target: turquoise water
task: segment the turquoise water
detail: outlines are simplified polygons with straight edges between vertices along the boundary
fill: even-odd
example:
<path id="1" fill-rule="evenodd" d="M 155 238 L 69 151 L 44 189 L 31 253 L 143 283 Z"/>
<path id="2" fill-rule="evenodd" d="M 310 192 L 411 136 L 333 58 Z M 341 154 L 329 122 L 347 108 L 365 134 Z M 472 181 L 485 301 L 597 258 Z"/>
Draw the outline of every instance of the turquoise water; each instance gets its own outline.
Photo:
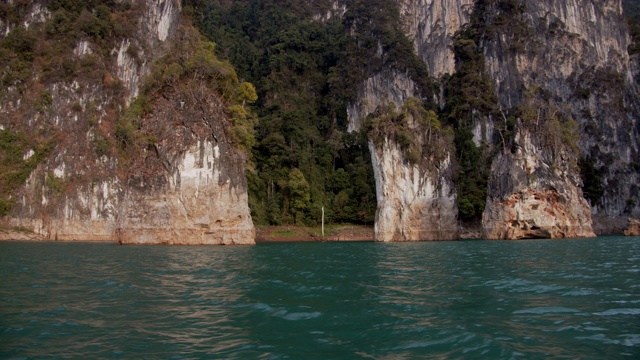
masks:
<path id="1" fill-rule="evenodd" d="M 249 247 L 140 247 L 84 243 L 0 243 L 0 358 L 149 358 L 172 359 L 212 358 L 237 359 L 437 359 L 584 358 L 593 359 L 640 358 L 640 238 L 607 237 L 598 239 L 501 242 L 475 241 L 408 243 L 295 243 L 260 245 Z"/>

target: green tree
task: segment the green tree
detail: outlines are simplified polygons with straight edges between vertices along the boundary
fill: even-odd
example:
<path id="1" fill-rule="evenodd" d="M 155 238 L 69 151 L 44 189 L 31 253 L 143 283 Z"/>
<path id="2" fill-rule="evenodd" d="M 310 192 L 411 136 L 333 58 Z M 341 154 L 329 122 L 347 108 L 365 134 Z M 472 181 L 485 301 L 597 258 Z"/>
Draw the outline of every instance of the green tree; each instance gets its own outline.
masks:
<path id="1" fill-rule="evenodd" d="M 237 101 L 243 104 L 252 104 L 256 102 L 258 98 L 254 85 L 248 82 L 244 82 L 240 84 L 238 90 Z"/>
<path id="2" fill-rule="evenodd" d="M 289 173 L 287 185 L 290 193 L 290 204 L 293 214 L 295 224 L 303 225 L 305 221 L 305 214 L 308 210 L 311 198 L 310 191 L 310 187 L 303 173 L 298 169 L 294 168 Z"/>

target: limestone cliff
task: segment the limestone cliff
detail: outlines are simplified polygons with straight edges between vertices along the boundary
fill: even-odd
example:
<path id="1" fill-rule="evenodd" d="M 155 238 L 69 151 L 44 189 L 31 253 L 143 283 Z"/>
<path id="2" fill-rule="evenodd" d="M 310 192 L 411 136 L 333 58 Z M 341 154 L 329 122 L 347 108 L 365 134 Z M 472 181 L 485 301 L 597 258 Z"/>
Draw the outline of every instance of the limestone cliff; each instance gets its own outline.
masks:
<path id="1" fill-rule="evenodd" d="M 520 118 L 527 116 L 518 110 L 531 111 L 527 103 L 533 98 L 545 98 L 536 105 L 544 111 L 553 108 L 554 104 L 564 104 L 555 109 L 565 114 L 565 121 L 575 120 L 578 126 L 571 136 L 576 140 L 581 157 L 594 164 L 602 175 L 603 196 L 591 198 L 591 208 L 584 198 L 576 160 L 559 163 L 550 163 L 554 149 L 544 145 L 522 150 L 525 156 L 534 156 L 548 167 L 553 167 L 556 171 L 545 174 L 532 186 L 514 174 L 521 172 L 522 164 L 514 160 L 509 167 L 505 162 L 505 156 L 499 156 L 495 159 L 490 180 L 487 209 L 483 218 L 483 225 L 489 238 L 506 237 L 528 228 L 546 228 L 550 237 L 565 236 L 571 237 L 592 235 L 590 209 L 598 220 L 597 227 L 602 232 L 621 232 L 622 228 L 611 227 L 616 219 L 625 218 L 625 212 L 638 212 L 636 206 L 629 207 L 628 200 L 638 197 L 638 172 L 633 170 L 633 163 L 638 159 L 638 103 L 637 88 L 632 75 L 632 67 L 627 50 L 629 40 L 620 1 L 548 1 L 517 2 L 517 7 L 489 6 L 484 9 L 484 17 L 495 33 L 485 37 L 483 47 L 488 73 L 495 83 L 501 106 L 507 109 L 515 109 Z M 538 208 L 555 208 L 553 217 L 535 216 L 526 205 L 516 210 L 504 200 L 527 193 L 560 193 L 560 203 L 554 200 L 557 196 L 539 198 L 544 199 Z M 534 143 L 543 144 L 548 132 L 535 130 L 527 135 Z M 504 177 L 514 180 L 513 194 L 505 196 L 505 187 L 500 185 Z M 519 220 L 527 217 L 530 224 L 526 226 L 516 221 L 510 223 L 505 219 L 515 217 Z M 546 121 L 539 113 L 530 117 L 540 124 Z"/>
<path id="2" fill-rule="evenodd" d="M 484 237 L 488 239 L 560 238 L 571 237 L 588 237 L 595 236 L 591 228 L 591 216 L 588 205 L 579 187 L 580 181 L 576 173 L 569 167 L 555 164 L 570 162 L 573 155 L 563 150 L 557 155 L 557 159 L 544 158 L 552 153 L 539 150 L 542 144 L 534 144 L 536 138 L 526 131 L 520 131 L 515 137 L 517 145 L 513 152 L 500 153 L 493 162 L 489 186 L 489 196 L 483 217 Z"/>
<path id="3" fill-rule="evenodd" d="M 458 238 L 456 197 L 455 190 L 452 186 L 451 140 L 438 131 L 432 131 L 424 125 L 425 118 L 429 116 L 417 103 L 414 84 L 411 80 L 399 73 L 390 74 L 382 73 L 369 78 L 361 89 L 360 98 L 365 100 L 349 114 L 358 113 L 363 115 L 351 119 L 364 120 L 370 139 L 369 144 L 376 183 L 376 194 L 378 202 L 374 234 L 376 241 L 397 241 L 442 240 L 454 239 Z M 353 130 L 360 130 L 361 122 L 351 121 L 350 126 L 359 126 Z M 402 108 L 400 114 L 395 114 L 395 107 Z M 410 143 L 403 147 L 399 142 Z M 383 79 L 394 79 L 390 83 Z"/>
<path id="4" fill-rule="evenodd" d="M 375 236 L 378 241 L 457 239 L 459 211 L 481 221 L 487 238 L 580 237 L 606 232 L 622 232 L 628 216 L 639 217 L 640 111 L 638 55 L 629 56 L 629 39 L 620 1 L 580 0 L 417 0 L 321 0 L 308 7 L 315 34 L 322 34 L 322 25 L 331 25 L 331 49 L 325 53 L 327 74 L 313 77 L 317 85 L 301 81 L 295 91 L 321 92 L 339 86 L 329 112 L 322 114 L 323 130 L 344 126 L 343 101 L 347 102 L 348 131 L 366 133 L 374 169 L 378 202 Z M 240 80 L 228 63 L 215 58 L 215 44 L 203 41 L 189 24 L 178 0 L 98 1 L 71 9 L 64 2 L 16 1 L 0 5 L 0 137 L 1 153 L 0 210 L 4 223 L 28 227 L 51 239 L 118 240 L 127 243 L 253 243 L 254 232 L 249 213 L 242 146 L 252 147 L 252 117 L 239 90 Z M 263 81 L 286 78 L 290 59 L 299 74 L 318 63 L 304 57 L 319 44 L 307 47 L 306 33 L 286 30 L 276 38 L 283 44 L 271 44 L 271 38 L 249 52 L 245 71 L 259 61 L 270 64 L 268 53 L 290 46 L 297 56 L 276 58 L 272 64 L 285 70 Z M 287 109 L 290 103 L 267 91 L 265 105 Z M 295 116 L 274 116 L 274 123 L 301 120 Z M 294 149 L 291 142 L 282 141 L 280 149 Z M 467 186 L 478 188 L 471 202 Z M 245 31 L 244 20 L 235 24 Z M 474 167 L 483 168 L 471 177 Z M 299 166 L 293 159 L 286 166 Z"/>
<path id="5" fill-rule="evenodd" d="M 626 236 L 640 236 L 640 220 L 636 219 L 629 218 L 628 221 L 628 225 L 624 232 L 625 237 Z"/>
<path id="6" fill-rule="evenodd" d="M 430 76 L 438 78 L 447 73 L 451 74 L 455 73 L 455 64 L 452 49 L 452 38 L 461 27 L 468 22 L 473 8 L 474 0 L 422 0 L 416 1 L 404 0 L 399 2 L 403 29 L 406 35 L 413 41 L 415 50 L 420 57 L 426 63 Z"/>
<path id="7" fill-rule="evenodd" d="M 483 227 L 488 238 L 559 237 L 593 236 L 591 212 L 593 212 L 599 231 L 619 231 L 623 229 L 602 226 L 638 211 L 637 163 L 638 159 L 638 88 L 634 78 L 638 63 L 627 54 L 629 40 L 620 1 L 603 2 L 588 0 L 526 2 L 522 1 L 397 1 L 401 29 L 412 42 L 415 52 L 425 64 L 432 79 L 457 72 L 454 54 L 456 46 L 473 47 L 481 56 L 482 66 L 474 68 L 465 81 L 474 77 L 478 68 L 492 82 L 497 96 L 494 105 L 488 105 L 485 98 L 471 105 L 473 142 L 483 148 L 485 158 L 495 156 L 491 167 Z M 403 212 L 412 213 L 410 202 L 401 196 L 412 188 L 404 181 L 414 165 L 404 159 L 391 135 L 386 141 L 371 146 L 378 187 L 379 214 L 376 233 L 382 240 L 395 238 L 389 233 L 401 233 L 413 225 L 390 225 L 403 223 Z M 357 100 L 349 107 L 350 131 L 360 129 L 363 119 L 387 103 L 402 104 L 405 99 L 422 94 L 416 89 L 416 79 L 401 71 L 374 71 L 360 85 Z M 582 188 L 586 186 L 580 176 L 579 163 L 592 164 L 601 175 L 602 196 L 588 195 L 590 203 L 586 201 Z M 455 199 L 455 187 L 445 176 L 432 181 L 449 183 Z M 446 94 L 434 95 L 436 103 L 447 103 Z M 459 44 L 454 44 L 456 31 L 465 30 L 458 38 Z M 432 176 L 443 176 L 432 172 L 420 169 Z M 384 58 L 385 54 L 380 52 L 380 43 L 377 56 Z M 465 40 L 464 33 L 473 35 Z M 446 211 L 457 211 L 454 206 Z"/>
<path id="8" fill-rule="evenodd" d="M 404 153 L 396 141 L 386 139 L 381 146 L 371 145 L 374 172 L 376 177 L 376 192 L 378 199 L 378 206 L 374 231 L 376 241 L 454 240 L 458 238 L 457 219 L 457 209 L 455 191 L 451 186 L 451 163 L 450 154 L 444 159 L 428 164 L 423 163 L 411 164 L 406 162 Z"/>
<path id="9" fill-rule="evenodd" d="M 155 156 L 149 156 L 132 169 L 119 211 L 118 228 L 116 234 L 119 242 L 126 243 L 201 244 L 251 244 L 254 240 L 254 230 L 248 210 L 244 170 L 244 158 L 225 135 L 226 117 L 223 106 L 204 84 L 200 84 L 188 94 L 172 93 L 154 103 L 153 116 L 147 120 L 147 126 L 160 130 L 155 132 L 160 140 L 152 150 Z M 167 125 L 166 119 L 172 119 Z"/>
<path id="10" fill-rule="evenodd" d="M 416 135 L 409 141 L 418 151 L 415 159 L 411 160 L 387 125 L 381 124 L 375 133 L 369 130 L 370 139 L 369 143 L 376 183 L 377 204 L 374 235 L 376 241 L 408 241 L 456 239 L 458 237 L 456 195 L 452 182 L 452 165 L 450 151 L 452 144 L 444 139 L 442 134 L 437 134 L 428 140 L 423 128 L 417 125 L 422 116 L 409 116 L 408 122 L 401 123 L 402 130 Z M 349 131 L 361 131 L 367 116 L 375 118 L 368 121 L 379 121 L 376 116 L 392 116 L 382 109 L 386 107 L 399 108 L 415 97 L 417 92 L 415 83 L 404 74 L 397 72 L 382 72 L 369 77 L 360 88 L 358 97 L 360 101 L 349 108 Z M 439 157 L 424 148 L 437 148 L 441 153 Z"/>
<path id="11" fill-rule="evenodd" d="M 9 9 L 31 21 L 27 34 L 39 34 L 54 44 L 76 28 L 74 51 L 51 55 L 36 53 L 33 62 L 35 77 L 16 81 L 0 94 L 1 130 L 24 141 L 24 166 L 20 171 L 29 171 L 24 184 L 12 190 L 9 198 L 13 206 L 2 221 L 9 225 L 29 228 L 49 239 L 64 240 L 100 240 L 139 244 L 253 244 L 255 233 L 248 208 L 244 170 L 244 155 L 232 133 L 226 101 L 197 69 L 206 66 L 188 59 L 206 56 L 206 51 L 190 49 L 201 41 L 180 15 L 181 2 L 171 0 L 153 0 L 83 9 L 79 15 L 71 9 L 48 7 L 46 2 Z M 3 22 L 7 38 L 20 27 L 17 23 Z M 174 62 L 162 62 L 166 54 L 180 54 Z M 193 72 L 186 83 L 180 76 L 188 70 Z M 76 21 L 69 27 L 67 21 Z"/>
<path id="12" fill-rule="evenodd" d="M 458 238 L 456 191 L 453 182 L 454 164 L 452 160 L 453 143 L 443 133 L 428 136 L 425 128 L 416 125 L 420 120 L 409 116 L 409 121 L 400 125 L 404 131 L 412 133 L 411 140 L 414 150 L 409 152 L 401 143 L 406 137 L 398 137 L 395 128 L 383 127 L 381 134 L 370 136 L 370 149 L 375 177 L 378 206 L 376 211 L 375 240 L 382 241 L 448 240 Z M 413 46 L 418 59 L 426 65 L 427 71 L 440 75 L 452 71 L 454 58 L 450 48 L 453 35 L 464 22 L 470 11 L 470 1 L 397 1 L 395 5 L 399 15 L 400 27 Z M 418 79 L 409 71 L 403 70 L 392 61 L 382 69 L 373 69 L 359 87 L 356 101 L 348 107 L 349 131 L 358 131 L 362 128 L 364 119 L 380 115 L 380 110 L 391 104 L 398 108 L 403 107 L 409 99 L 417 98 L 427 102 L 437 101 L 436 97 L 428 97 L 423 88 L 426 79 Z M 376 56 L 384 58 L 385 54 L 379 50 Z M 435 157 L 434 148 L 440 154 Z"/>

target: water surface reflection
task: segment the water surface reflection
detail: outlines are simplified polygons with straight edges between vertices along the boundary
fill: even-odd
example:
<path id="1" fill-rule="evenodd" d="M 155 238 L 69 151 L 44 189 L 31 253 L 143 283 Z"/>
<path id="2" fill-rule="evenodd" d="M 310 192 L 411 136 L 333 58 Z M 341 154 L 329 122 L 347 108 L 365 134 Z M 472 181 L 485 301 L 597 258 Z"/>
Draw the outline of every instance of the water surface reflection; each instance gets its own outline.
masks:
<path id="1" fill-rule="evenodd" d="M 506 242 L 469 241 L 437 243 L 312 243 L 259 245 L 252 247 L 122 247 L 102 244 L 0 243 L 0 358 L 68 357 L 111 358 L 296 358 L 315 359 L 338 358 L 547 358 L 611 358 L 640 357 L 640 241 L 627 238 L 602 239 Z"/>

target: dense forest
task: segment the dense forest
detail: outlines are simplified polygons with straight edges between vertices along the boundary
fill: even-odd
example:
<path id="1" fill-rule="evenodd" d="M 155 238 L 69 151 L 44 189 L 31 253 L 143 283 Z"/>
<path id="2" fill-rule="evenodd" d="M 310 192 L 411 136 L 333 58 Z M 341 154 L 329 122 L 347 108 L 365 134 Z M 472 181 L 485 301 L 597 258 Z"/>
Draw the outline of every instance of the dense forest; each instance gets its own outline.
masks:
<path id="1" fill-rule="evenodd" d="M 454 41 L 457 73 L 439 80 L 430 77 L 422 60 L 415 54 L 412 44 L 401 31 L 398 4 L 389 0 L 363 1 L 347 1 L 344 15 L 320 21 L 312 20 L 313 14 L 325 14 L 330 5 L 328 1 L 188 1 L 203 33 L 218 44 L 219 56 L 229 59 L 242 77 L 255 84 L 259 95 L 256 110 L 260 118 L 253 155 L 254 168 L 249 172 L 250 188 L 250 205 L 255 222 L 273 224 L 315 221 L 320 206 L 329 204 L 331 221 L 371 222 L 374 216 L 375 198 L 373 178 L 366 141 L 370 127 L 360 134 L 346 133 L 346 104 L 355 99 L 355 86 L 367 76 L 389 67 L 406 72 L 420 87 L 422 107 L 434 116 L 434 123 L 445 127 L 444 132 L 454 133 L 457 163 L 455 180 L 458 193 L 459 218 L 466 221 L 479 221 L 485 206 L 488 173 L 494 150 L 489 144 L 475 145 L 471 128 L 475 116 L 499 116 L 494 88 L 484 71 L 484 58 L 477 45 L 492 33 L 487 31 L 495 23 L 520 29 L 519 16 L 522 9 L 513 5 L 513 1 L 500 1 L 502 16 L 513 15 L 513 19 L 491 18 L 486 12 L 493 2 L 482 2 L 476 7 L 472 23 L 457 35 Z M 443 87 L 446 101 L 444 108 L 433 101 L 433 95 Z M 411 136 L 403 136 L 400 142 L 410 142 Z M 301 183 L 300 190 L 295 190 L 293 184 Z M 379 43 L 384 51 L 376 54 Z M 412 159 L 411 153 L 405 153 L 405 159 Z M 399 130 L 398 135 L 412 135 Z M 311 195 L 300 199 L 300 193 Z"/>

